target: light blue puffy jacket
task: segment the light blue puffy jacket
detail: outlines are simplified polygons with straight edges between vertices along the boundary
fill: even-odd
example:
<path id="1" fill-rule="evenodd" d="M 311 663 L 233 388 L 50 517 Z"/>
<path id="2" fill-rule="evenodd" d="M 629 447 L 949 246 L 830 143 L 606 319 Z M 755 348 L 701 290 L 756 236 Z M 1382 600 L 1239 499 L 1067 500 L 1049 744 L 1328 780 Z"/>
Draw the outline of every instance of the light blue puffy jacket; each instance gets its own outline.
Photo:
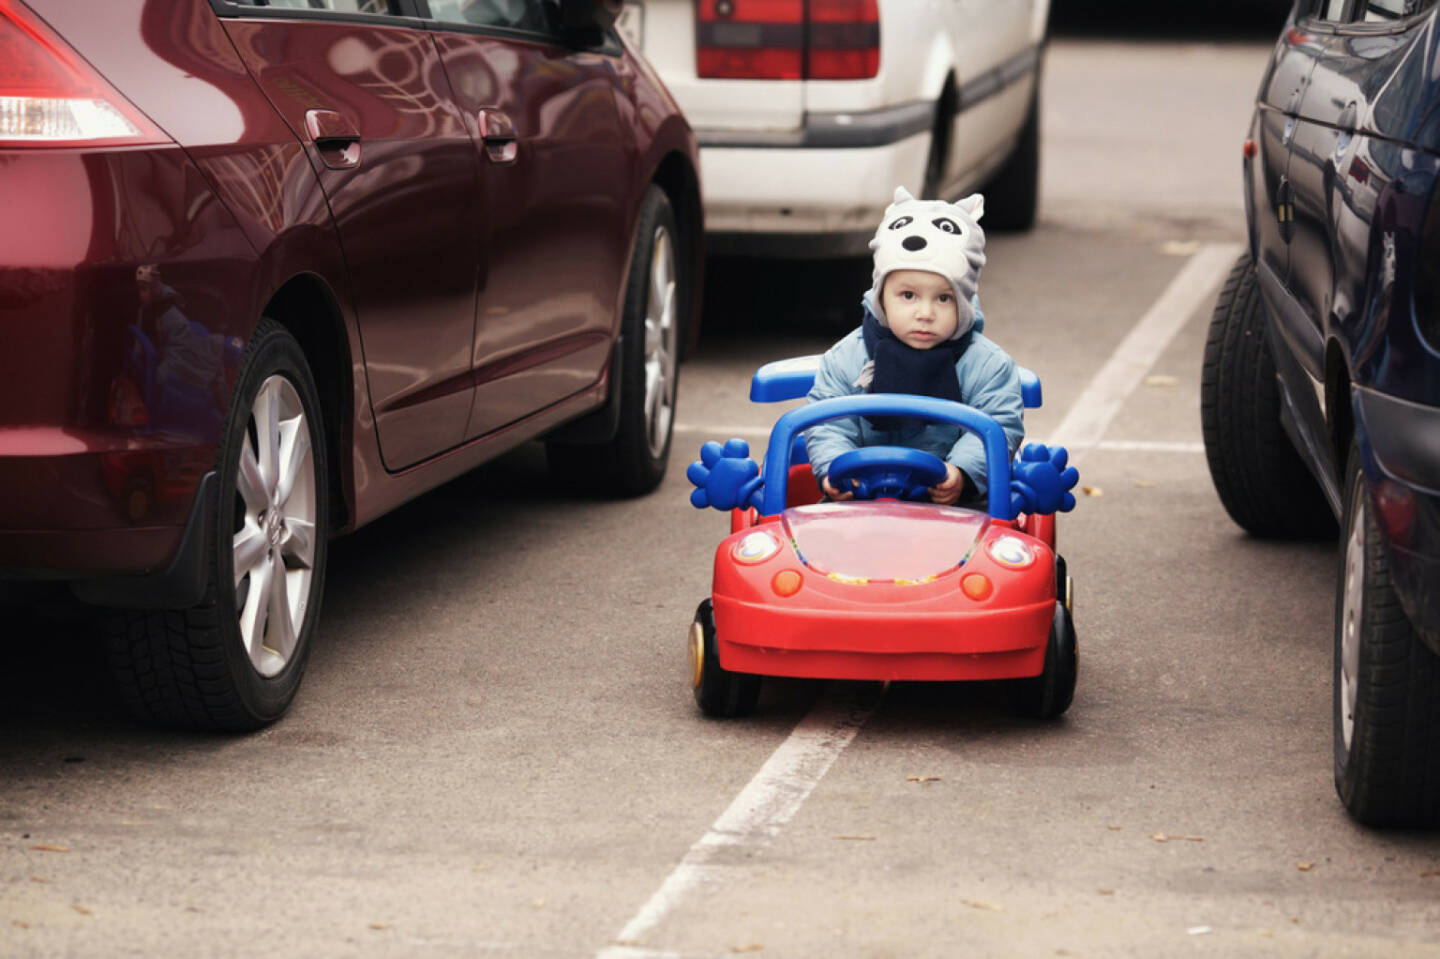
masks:
<path id="1" fill-rule="evenodd" d="M 988 491 L 986 456 L 981 438 L 952 424 L 932 423 L 906 430 L 877 430 L 862 416 L 824 422 L 806 431 L 806 448 L 817 482 L 828 474 L 830 463 L 840 454 L 856 448 L 883 445 L 901 446 L 930 452 L 965 472 L 980 495 Z M 1012 460 L 1024 436 L 1022 393 L 1016 363 L 1004 350 L 983 335 L 984 318 L 977 299 L 973 300 L 975 319 L 971 341 L 956 363 L 956 372 L 963 402 L 993 417 L 1003 429 Z M 831 347 L 822 358 L 808 401 L 860 394 L 865 391 L 853 384 L 869 359 L 860 327 Z"/>

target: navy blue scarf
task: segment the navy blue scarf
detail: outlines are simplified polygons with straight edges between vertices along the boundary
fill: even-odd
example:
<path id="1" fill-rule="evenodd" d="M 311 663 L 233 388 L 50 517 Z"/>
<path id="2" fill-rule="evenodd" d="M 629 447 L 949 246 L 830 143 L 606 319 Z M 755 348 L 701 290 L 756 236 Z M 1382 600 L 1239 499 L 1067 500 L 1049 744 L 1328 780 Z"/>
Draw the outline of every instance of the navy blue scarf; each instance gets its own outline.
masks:
<path id="1" fill-rule="evenodd" d="M 947 341 L 927 350 L 912 348 L 902 341 L 867 309 L 862 323 L 862 334 L 866 350 L 874 364 L 872 379 L 867 389 L 868 393 L 898 393 L 932 397 L 963 402 L 955 367 L 961 355 L 970 343 L 973 330 L 958 338 Z M 912 418 L 874 416 L 866 418 L 878 430 L 911 430 L 924 422 Z"/>

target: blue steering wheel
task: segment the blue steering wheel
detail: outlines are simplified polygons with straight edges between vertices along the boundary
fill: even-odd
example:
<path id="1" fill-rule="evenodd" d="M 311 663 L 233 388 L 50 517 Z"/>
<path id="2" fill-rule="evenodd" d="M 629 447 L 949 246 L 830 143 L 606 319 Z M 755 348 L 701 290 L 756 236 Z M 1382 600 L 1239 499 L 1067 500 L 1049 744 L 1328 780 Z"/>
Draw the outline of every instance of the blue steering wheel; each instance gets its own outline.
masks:
<path id="1" fill-rule="evenodd" d="M 857 499 L 889 498 L 915 500 L 929 500 L 928 488 L 937 485 L 947 477 L 945 462 L 928 452 L 903 447 L 877 446 L 852 450 L 835 457 L 827 474 L 830 483 L 835 489 L 852 491 Z"/>

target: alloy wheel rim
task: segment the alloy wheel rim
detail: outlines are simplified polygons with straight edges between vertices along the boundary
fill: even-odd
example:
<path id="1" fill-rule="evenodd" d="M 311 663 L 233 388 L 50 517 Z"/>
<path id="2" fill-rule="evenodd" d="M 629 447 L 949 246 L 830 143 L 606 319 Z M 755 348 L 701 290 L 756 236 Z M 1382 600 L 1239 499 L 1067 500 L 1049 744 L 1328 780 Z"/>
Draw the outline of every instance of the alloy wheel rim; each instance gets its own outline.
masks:
<path id="1" fill-rule="evenodd" d="M 648 450 L 651 456 L 657 458 L 664 454 L 668 441 L 674 414 L 675 372 L 677 358 L 676 281 L 674 246 L 668 229 L 657 225 L 653 237 L 645 315 L 644 351 L 645 401 L 645 427 Z"/>
<path id="2" fill-rule="evenodd" d="M 254 670 L 266 678 L 279 674 L 294 657 L 305 618 L 314 568 L 316 546 L 317 496 L 314 454 L 308 422 L 298 392 L 284 376 L 274 375 L 264 381 L 254 399 L 237 469 L 236 488 L 236 522 L 232 542 L 236 611 L 241 641 Z"/>
<path id="3" fill-rule="evenodd" d="M 1344 747 L 1349 750 L 1354 732 L 1355 712 L 1358 694 L 1358 668 L 1365 571 L 1364 531 L 1366 523 L 1366 508 L 1362 485 L 1356 482 L 1350 511 L 1351 521 L 1346 537 L 1343 593 L 1340 628 L 1341 632 L 1339 673 L 1340 695 L 1340 721 Z"/>

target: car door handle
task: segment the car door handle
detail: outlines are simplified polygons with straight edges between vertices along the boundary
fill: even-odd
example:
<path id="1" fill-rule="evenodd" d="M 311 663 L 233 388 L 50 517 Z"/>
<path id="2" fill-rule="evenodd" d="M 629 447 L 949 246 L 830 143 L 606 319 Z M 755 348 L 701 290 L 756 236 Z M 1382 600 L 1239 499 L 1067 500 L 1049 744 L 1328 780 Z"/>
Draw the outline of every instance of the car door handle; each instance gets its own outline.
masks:
<path id="1" fill-rule="evenodd" d="M 481 140 L 486 154 L 492 162 L 499 164 L 511 164 L 518 158 L 518 144 L 515 126 L 509 116 L 501 110 L 487 109 L 478 110 L 477 117 Z"/>
<path id="2" fill-rule="evenodd" d="M 326 166 L 335 169 L 353 168 L 359 165 L 361 136 L 355 125 L 339 112 L 325 109 L 310 109 L 305 114 L 306 131 Z"/>

